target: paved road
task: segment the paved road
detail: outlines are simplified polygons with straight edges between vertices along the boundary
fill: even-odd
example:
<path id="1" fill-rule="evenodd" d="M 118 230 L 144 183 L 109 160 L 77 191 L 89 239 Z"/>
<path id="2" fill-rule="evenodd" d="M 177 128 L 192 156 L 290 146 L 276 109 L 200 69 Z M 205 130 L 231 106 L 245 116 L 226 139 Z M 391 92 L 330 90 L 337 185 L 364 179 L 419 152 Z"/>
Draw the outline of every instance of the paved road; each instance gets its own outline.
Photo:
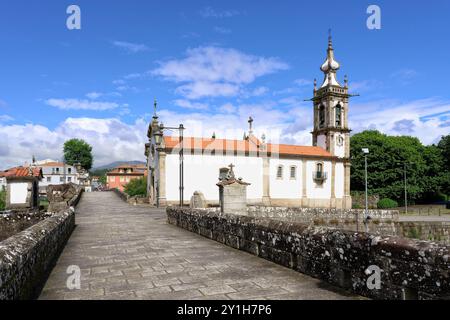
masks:
<path id="1" fill-rule="evenodd" d="M 49 278 L 41 294 L 39 299 L 356 299 L 360 298 L 315 279 L 241 251 L 236 250 L 180 228 L 167 224 L 164 211 L 140 206 L 132 206 L 123 202 L 112 192 L 96 193 L 85 193 L 77 209 L 76 221 L 77 225 Z M 71 264 L 81 267 L 81 290 L 66 289 L 67 269 Z"/>

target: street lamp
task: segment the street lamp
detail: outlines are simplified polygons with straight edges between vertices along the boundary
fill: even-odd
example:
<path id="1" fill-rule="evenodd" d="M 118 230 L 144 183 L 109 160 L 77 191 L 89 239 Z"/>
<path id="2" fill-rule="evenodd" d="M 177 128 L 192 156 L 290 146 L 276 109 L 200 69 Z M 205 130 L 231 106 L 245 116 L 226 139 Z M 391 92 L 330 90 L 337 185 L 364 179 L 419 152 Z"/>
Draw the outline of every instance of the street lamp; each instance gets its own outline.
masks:
<path id="1" fill-rule="evenodd" d="M 403 162 L 404 170 L 404 194 L 405 210 L 405 214 L 408 214 L 408 210 L 407 195 L 407 162 Z M 403 163 L 399 162 L 397 164 L 401 165 Z"/>
<path id="2" fill-rule="evenodd" d="M 368 177 L 367 168 L 367 156 L 369 153 L 369 149 L 367 148 L 362 148 L 362 152 L 364 153 L 365 163 L 365 217 L 366 215 L 364 223 L 365 221 L 366 223 L 368 219 L 370 219 L 369 215 L 368 214 L 368 180 L 367 175 Z"/>
<path id="3" fill-rule="evenodd" d="M 162 122 L 153 135 L 155 140 L 155 144 L 157 145 L 158 157 L 158 162 L 159 160 L 159 152 L 163 150 L 161 147 L 163 137 L 163 133 L 165 129 L 170 130 L 179 130 L 179 143 L 180 147 L 179 156 L 179 206 L 182 207 L 184 202 L 184 147 L 183 143 L 184 139 L 183 132 L 185 128 L 182 123 L 177 127 L 165 127 Z M 159 189 L 160 185 L 159 172 L 159 163 L 158 164 L 158 169 L 157 192 L 157 207 L 159 207 Z"/>

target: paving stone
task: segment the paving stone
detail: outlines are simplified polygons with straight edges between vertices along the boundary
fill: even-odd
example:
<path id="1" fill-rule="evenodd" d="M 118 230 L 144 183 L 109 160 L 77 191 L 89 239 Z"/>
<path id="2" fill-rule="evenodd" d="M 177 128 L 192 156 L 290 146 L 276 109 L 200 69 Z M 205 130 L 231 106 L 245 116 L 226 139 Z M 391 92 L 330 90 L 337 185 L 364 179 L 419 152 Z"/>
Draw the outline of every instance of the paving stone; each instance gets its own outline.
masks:
<path id="1" fill-rule="evenodd" d="M 223 294 L 235 292 L 237 291 L 231 287 L 227 285 L 220 285 L 218 286 L 214 286 L 202 288 L 198 289 L 205 295 L 212 295 Z"/>
<path id="2" fill-rule="evenodd" d="M 167 224 L 164 210 L 141 206 L 128 205 L 111 192 L 84 193 L 76 211 L 76 221 L 77 225 L 41 293 L 40 299 L 91 299 L 96 300 L 109 299 L 113 300 L 122 299 L 278 299 L 354 299 L 359 297 L 331 286 L 318 285 L 319 281 L 297 272 L 241 251 L 236 250 L 183 229 Z M 66 271 L 69 265 L 78 265 L 81 269 L 81 290 L 69 291 L 66 286 L 68 275 Z"/>

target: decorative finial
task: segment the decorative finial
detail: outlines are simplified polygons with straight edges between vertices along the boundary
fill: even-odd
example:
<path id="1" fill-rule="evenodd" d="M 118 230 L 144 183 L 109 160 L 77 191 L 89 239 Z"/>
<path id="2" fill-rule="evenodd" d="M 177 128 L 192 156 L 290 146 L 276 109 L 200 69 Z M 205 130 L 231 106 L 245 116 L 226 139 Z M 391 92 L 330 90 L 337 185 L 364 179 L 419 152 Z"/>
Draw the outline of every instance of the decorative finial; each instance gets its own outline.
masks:
<path id="1" fill-rule="evenodd" d="M 217 133 L 213 132 L 212 139 L 216 139 L 216 134 Z"/>
<path id="2" fill-rule="evenodd" d="M 266 135 L 263 133 L 261 137 L 262 143 L 264 144 L 266 140 Z"/>
<path id="3" fill-rule="evenodd" d="M 252 128 L 253 121 L 254 121 L 252 117 L 250 116 L 248 121 L 249 125 L 249 135 L 251 135 L 253 133 Z"/>
<path id="4" fill-rule="evenodd" d="M 344 77 L 344 80 L 345 88 L 348 88 L 348 78 L 346 74 Z"/>
<path id="5" fill-rule="evenodd" d="M 157 100 L 155 97 L 154 102 L 154 114 L 153 118 L 157 119 L 158 118 L 157 113 Z"/>
<path id="6" fill-rule="evenodd" d="M 331 28 L 329 28 L 328 33 L 328 48 L 331 49 L 332 49 L 332 41 Z"/>
<path id="7" fill-rule="evenodd" d="M 314 83 L 313 81 L 314 85 L 314 91 L 316 91 L 317 87 L 317 80 L 318 79 L 314 78 Z"/>

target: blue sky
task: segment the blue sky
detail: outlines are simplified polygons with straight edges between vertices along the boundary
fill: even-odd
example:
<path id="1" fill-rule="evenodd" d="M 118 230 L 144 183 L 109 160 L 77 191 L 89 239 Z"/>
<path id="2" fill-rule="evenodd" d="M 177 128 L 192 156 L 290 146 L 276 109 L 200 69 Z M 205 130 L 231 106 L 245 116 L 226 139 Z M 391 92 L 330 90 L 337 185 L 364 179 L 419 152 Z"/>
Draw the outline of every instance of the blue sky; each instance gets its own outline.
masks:
<path id="1" fill-rule="evenodd" d="M 97 165 L 119 160 L 142 159 L 146 127 L 152 112 L 153 99 L 158 98 L 160 118 L 168 125 L 186 124 L 190 134 L 208 136 L 214 131 L 221 137 L 242 137 L 248 116 L 253 116 L 258 135 L 264 133 L 273 141 L 310 145 L 312 106 L 303 100 L 311 97 L 314 77 L 320 83 L 323 76 L 319 68 L 325 57 L 328 29 L 332 30 L 336 58 L 341 64 L 338 80 L 347 74 L 350 80 L 350 91 L 361 94 L 350 102 L 350 124 L 355 133 L 371 127 L 390 134 L 410 134 L 418 137 L 426 144 L 435 142 L 450 131 L 449 63 L 450 41 L 449 2 L 436 0 L 425 3 L 402 1 L 193 1 L 90 0 L 64 1 L 18 1 L 0 2 L 0 168 L 21 163 L 35 154 L 37 158 L 60 158 L 63 140 L 73 137 L 85 138 L 93 145 Z M 66 9 L 72 3 L 81 7 L 82 30 L 67 30 L 66 25 Z M 366 26 L 367 8 L 371 3 L 381 7 L 381 30 L 369 30 Z"/>

